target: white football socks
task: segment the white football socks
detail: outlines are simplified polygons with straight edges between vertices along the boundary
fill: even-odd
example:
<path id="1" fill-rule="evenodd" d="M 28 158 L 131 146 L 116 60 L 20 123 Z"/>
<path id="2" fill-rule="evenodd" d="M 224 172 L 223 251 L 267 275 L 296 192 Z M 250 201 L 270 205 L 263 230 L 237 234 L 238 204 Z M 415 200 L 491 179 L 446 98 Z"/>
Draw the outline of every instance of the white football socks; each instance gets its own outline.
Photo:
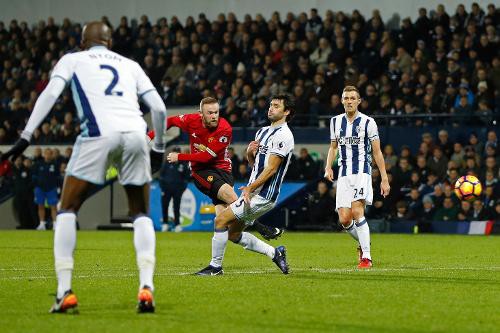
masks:
<path id="1" fill-rule="evenodd" d="M 214 235 L 212 239 L 212 257 L 210 265 L 214 267 L 221 267 L 228 238 L 228 229 L 227 228 L 223 229 L 215 229 Z"/>
<path id="2" fill-rule="evenodd" d="M 371 260 L 370 247 L 370 232 L 368 224 L 365 218 L 366 217 L 361 217 L 355 224 L 355 228 L 357 232 L 358 238 L 359 236 L 359 241 L 363 255 L 362 253 L 362 258 L 366 258 Z"/>
<path id="3" fill-rule="evenodd" d="M 238 243 L 246 249 L 252 251 L 263 254 L 267 256 L 273 260 L 275 253 L 275 249 L 270 245 L 262 241 L 252 234 L 247 232 L 242 232 L 241 237 Z"/>
<path id="4" fill-rule="evenodd" d="M 65 292 L 71 288 L 72 271 L 74 265 L 73 254 L 76 244 L 76 214 L 69 212 L 57 214 L 54 238 L 54 247 L 55 269 L 58 281 L 57 294 L 58 299 L 62 298 Z"/>
<path id="5" fill-rule="evenodd" d="M 153 277 L 155 265 L 155 234 L 152 220 L 147 216 L 140 216 L 134 220 L 133 224 L 134 230 L 134 244 L 136 252 L 136 258 L 139 271 L 140 287 L 148 286 L 154 291 L 153 281 Z"/>
<path id="6" fill-rule="evenodd" d="M 347 227 L 344 226 L 344 228 L 352 237 L 354 239 L 359 242 L 359 239 L 357 229 L 356 231 L 354 220 L 352 220 L 350 225 Z"/>

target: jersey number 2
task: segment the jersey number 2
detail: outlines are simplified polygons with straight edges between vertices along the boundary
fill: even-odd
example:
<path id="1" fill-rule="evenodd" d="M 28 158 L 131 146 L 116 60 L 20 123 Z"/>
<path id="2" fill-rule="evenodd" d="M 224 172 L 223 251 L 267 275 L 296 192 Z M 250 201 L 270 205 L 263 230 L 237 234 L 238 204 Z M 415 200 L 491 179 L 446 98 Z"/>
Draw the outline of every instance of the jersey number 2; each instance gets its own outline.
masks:
<path id="1" fill-rule="evenodd" d="M 105 95 L 122 96 L 124 92 L 120 91 L 113 91 L 113 89 L 116 85 L 118 82 L 119 78 L 118 71 L 113 67 L 109 65 L 100 65 L 100 69 L 103 69 L 111 71 L 113 75 L 113 78 L 111 82 L 108 86 L 105 91 Z"/>

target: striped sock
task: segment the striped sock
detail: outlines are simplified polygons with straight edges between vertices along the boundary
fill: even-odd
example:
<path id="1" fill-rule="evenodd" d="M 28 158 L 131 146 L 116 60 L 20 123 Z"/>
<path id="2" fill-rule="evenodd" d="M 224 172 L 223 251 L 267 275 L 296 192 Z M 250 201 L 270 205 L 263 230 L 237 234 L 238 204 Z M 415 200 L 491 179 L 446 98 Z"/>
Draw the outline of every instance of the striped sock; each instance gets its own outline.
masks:
<path id="1" fill-rule="evenodd" d="M 357 232 L 359 239 L 360 246 L 363 253 L 362 258 L 366 258 L 371 260 L 370 247 L 370 232 L 368 224 L 365 218 L 366 217 L 361 217 L 355 224 L 355 228 Z"/>
<path id="2" fill-rule="evenodd" d="M 357 231 L 355 227 L 354 219 L 348 227 L 343 226 L 345 227 L 344 228 L 352 237 L 354 239 L 359 242 L 359 239 Z"/>

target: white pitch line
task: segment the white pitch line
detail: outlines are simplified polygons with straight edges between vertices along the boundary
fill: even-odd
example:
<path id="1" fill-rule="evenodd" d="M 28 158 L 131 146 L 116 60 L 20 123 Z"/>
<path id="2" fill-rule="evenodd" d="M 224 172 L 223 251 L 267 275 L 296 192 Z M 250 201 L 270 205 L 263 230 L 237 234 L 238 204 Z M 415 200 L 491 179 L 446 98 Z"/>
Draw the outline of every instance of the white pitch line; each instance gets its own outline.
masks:
<path id="1" fill-rule="evenodd" d="M 362 271 L 367 273 L 372 272 L 400 272 L 423 271 L 451 271 L 455 270 L 462 271 L 500 271 L 500 267 L 479 268 L 467 267 L 423 267 L 419 268 L 374 268 Z M 74 275 L 74 278 L 78 279 L 99 278 L 120 278 L 133 277 L 137 276 L 137 272 L 130 270 L 117 270 L 118 274 L 99 274 L 102 272 L 109 272 L 112 270 L 101 270 L 89 275 L 86 274 Z M 362 272 L 358 269 L 337 269 L 333 268 L 329 269 L 317 268 L 310 268 L 306 269 L 291 269 L 291 273 L 306 273 L 310 272 L 323 274 L 334 273 L 345 273 Z M 36 276 L 22 276 L 0 277 L 0 280 L 37 280 L 54 279 L 55 275 L 38 275 Z M 278 272 L 278 269 L 264 269 L 266 270 L 234 271 L 228 271 L 227 276 L 236 275 L 249 275 L 266 274 Z M 193 276 L 195 272 L 182 272 L 172 271 L 170 272 L 161 272 L 155 273 L 155 276 Z M 129 271 L 132 273 L 122 273 Z"/>

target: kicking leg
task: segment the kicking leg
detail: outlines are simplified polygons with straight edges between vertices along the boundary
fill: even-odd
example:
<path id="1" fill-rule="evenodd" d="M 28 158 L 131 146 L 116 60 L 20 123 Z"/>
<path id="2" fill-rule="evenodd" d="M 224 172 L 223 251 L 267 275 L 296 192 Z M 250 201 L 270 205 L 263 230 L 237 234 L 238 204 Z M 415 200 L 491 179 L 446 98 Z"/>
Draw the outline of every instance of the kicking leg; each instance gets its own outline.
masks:
<path id="1" fill-rule="evenodd" d="M 253 225 L 258 232 L 267 240 L 276 239 L 281 236 L 284 231 L 284 229 L 274 227 L 270 227 L 262 224 L 255 220 Z M 238 197 L 235 192 L 232 186 L 228 184 L 223 184 L 219 189 L 217 193 L 218 199 L 224 202 L 229 205 L 238 199 Z"/>
<path id="2" fill-rule="evenodd" d="M 273 259 L 275 255 L 275 248 L 269 245 L 256 237 L 252 234 L 248 232 L 243 231 L 246 227 L 244 223 L 240 221 L 235 220 L 229 227 L 229 239 L 233 242 L 242 246 L 244 249 L 263 254 Z"/>

